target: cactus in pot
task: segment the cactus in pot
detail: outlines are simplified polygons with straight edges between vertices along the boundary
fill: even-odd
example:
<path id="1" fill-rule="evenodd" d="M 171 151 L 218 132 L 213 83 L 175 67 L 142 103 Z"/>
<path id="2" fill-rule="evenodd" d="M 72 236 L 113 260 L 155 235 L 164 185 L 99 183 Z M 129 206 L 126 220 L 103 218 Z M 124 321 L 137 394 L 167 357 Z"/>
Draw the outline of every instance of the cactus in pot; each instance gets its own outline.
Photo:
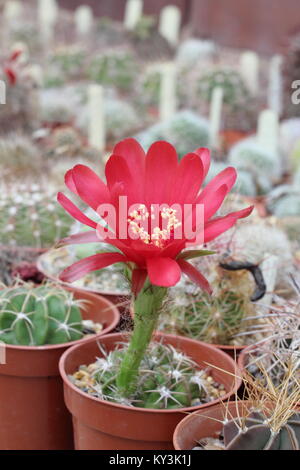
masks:
<path id="1" fill-rule="evenodd" d="M 80 309 L 82 302 L 74 299 L 73 294 L 58 286 L 49 284 L 35 287 L 31 284 L 24 283 L 15 285 L 11 287 L 4 287 L 0 292 L 0 340 L 9 344 L 31 346 L 38 346 L 46 344 L 59 344 L 76 340 L 81 339 L 83 335 L 82 320 Z"/>
<path id="2" fill-rule="evenodd" d="M 123 355 L 115 382 L 119 395 L 125 398 L 130 397 L 134 392 L 139 375 L 141 364 L 152 338 L 168 288 L 175 285 L 180 281 L 181 273 L 185 273 L 204 290 L 211 294 L 211 288 L 208 282 L 187 260 L 211 254 L 204 250 L 184 250 L 189 235 L 193 246 L 199 246 L 199 240 L 195 240 L 195 234 L 175 235 L 175 230 L 185 224 L 189 215 L 180 215 L 178 207 L 161 207 L 168 201 L 178 202 L 180 209 L 186 200 L 192 201 L 194 210 L 200 203 L 206 207 L 206 224 L 204 242 L 208 242 L 234 225 L 239 218 L 247 217 L 252 211 L 253 207 L 234 212 L 222 218 L 212 218 L 236 181 L 236 171 L 232 168 L 228 168 L 209 183 L 201 193 L 200 188 L 209 169 L 210 159 L 209 150 L 201 148 L 186 155 L 179 164 L 175 148 L 165 141 L 155 142 L 149 149 L 147 155 L 135 139 L 126 139 L 115 146 L 113 153 L 106 164 L 105 170 L 107 185 L 90 169 L 82 165 L 77 165 L 66 173 L 66 184 L 68 188 L 104 218 L 107 224 L 104 226 L 85 216 L 78 207 L 62 193 L 58 193 L 58 201 L 74 218 L 94 229 L 84 233 L 76 234 L 61 241 L 62 245 L 88 243 L 94 243 L 101 239 L 119 250 L 96 254 L 83 259 L 65 269 L 59 278 L 65 282 L 74 282 L 90 272 L 118 263 L 123 263 L 126 275 L 131 284 L 134 300 L 135 325 L 128 347 Z M 113 200 L 118 204 L 112 208 L 125 224 L 126 231 L 125 244 L 116 236 L 119 232 L 112 220 L 107 220 L 107 203 L 105 211 L 102 204 Z M 135 206 L 123 210 L 119 205 L 119 198 L 123 194 Z M 140 226 L 142 222 L 152 221 L 152 227 Z M 158 218 L 154 214 L 156 203 L 159 203 Z M 182 188 L 182 192 L 173 192 L 173 188 Z M 112 200 L 110 191 L 116 196 Z"/>

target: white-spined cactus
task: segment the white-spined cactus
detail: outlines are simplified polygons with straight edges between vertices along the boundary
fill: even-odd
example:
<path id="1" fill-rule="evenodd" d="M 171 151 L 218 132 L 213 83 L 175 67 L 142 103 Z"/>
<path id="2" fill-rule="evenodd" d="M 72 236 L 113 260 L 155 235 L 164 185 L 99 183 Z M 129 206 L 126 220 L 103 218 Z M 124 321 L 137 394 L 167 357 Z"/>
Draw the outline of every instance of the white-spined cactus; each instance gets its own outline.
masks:
<path id="1" fill-rule="evenodd" d="M 145 149 L 148 149 L 155 140 L 166 140 L 174 145 L 177 150 L 179 158 L 197 148 L 207 146 L 209 133 L 209 125 L 206 119 L 188 110 L 177 112 L 169 121 L 159 123 L 151 127 L 140 134 L 136 137 Z"/>

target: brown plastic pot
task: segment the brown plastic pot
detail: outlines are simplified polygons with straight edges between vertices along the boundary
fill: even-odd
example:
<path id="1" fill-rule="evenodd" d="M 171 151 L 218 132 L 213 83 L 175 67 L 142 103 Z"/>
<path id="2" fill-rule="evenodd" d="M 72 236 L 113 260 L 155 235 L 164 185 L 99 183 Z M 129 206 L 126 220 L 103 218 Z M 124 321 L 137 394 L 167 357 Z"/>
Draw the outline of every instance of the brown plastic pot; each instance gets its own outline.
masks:
<path id="1" fill-rule="evenodd" d="M 58 363 L 63 352 L 74 344 L 84 343 L 88 339 L 83 339 L 69 343 L 34 347 L 5 345 L 6 361 L 5 365 L 0 363 L 0 450 L 64 450 L 73 448 L 73 435 L 71 418 L 64 404 L 63 393 L 63 385 L 59 374 Z M 117 308 L 107 300 L 101 297 L 75 289 L 70 289 L 76 299 L 82 299 L 88 302 L 82 310 L 83 319 L 90 319 L 104 324 L 104 329 L 97 337 L 112 331 L 119 322 L 119 313 Z"/>
<path id="2" fill-rule="evenodd" d="M 251 401 L 241 401 L 243 400 L 237 402 L 219 403 L 205 410 L 200 410 L 190 414 L 183 419 L 177 426 L 174 432 L 173 443 L 175 450 L 190 450 L 194 448 L 201 439 L 209 437 L 218 438 L 218 436 L 223 427 L 222 422 L 226 415 L 226 408 L 229 412 L 229 416 L 234 418 L 244 413 L 254 405 Z"/>
<path id="3" fill-rule="evenodd" d="M 64 382 L 65 402 L 73 417 L 75 448 L 79 450 L 141 450 L 145 449 L 156 450 L 166 450 L 173 449 L 172 437 L 175 427 L 185 414 L 198 409 L 208 408 L 221 400 L 215 400 L 197 407 L 184 408 L 177 410 L 158 410 L 130 407 L 102 400 L 91 396 L 78 389 L 67 377 L 72 374 L 83 364 L 88 364 L 94 362 L 96 357 L 101 357 L 99 346 L 96 341 L 93 339 L 83 344 L 75 346 L 64 353 L 60 361 L 60 372 Z M 212 368 L 211 373 L 215 380 L 224 385 L 227 393 L 221 398 L 227 400 L 241 386 L 240 374 L 234 361 L 225 353 L 210 345 L 182 337 L 160 333 L 156 333 L 155 338 L 173 346 L 193 359 L 203 369 L 209 364 L 218 368 Z M 128 340 L 128 334 L 116 333 L 101 338 L 101 343 L 107 351 L 114 350 L 121 341 Z"/>

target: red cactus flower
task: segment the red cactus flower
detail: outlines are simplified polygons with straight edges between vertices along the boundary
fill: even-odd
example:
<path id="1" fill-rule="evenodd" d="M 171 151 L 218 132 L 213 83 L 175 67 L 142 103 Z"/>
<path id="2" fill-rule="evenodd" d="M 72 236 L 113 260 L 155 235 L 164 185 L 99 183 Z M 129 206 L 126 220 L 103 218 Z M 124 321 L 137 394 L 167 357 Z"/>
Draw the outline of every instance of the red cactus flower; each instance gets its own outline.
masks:
<path id="1" fill-rule="evenodd" d="M 111 204 L 120 216 L 120 196 L 127 196 L 128 205 L 139 204 L 138 210 L 126 215 L 125 221 L 128 232 L 133 231 L 136 239 L 121 236 L 121 226 L 116 224 L 115 233 L 109 232 L 105 240 L 120 251 L 97 254 L 77 262 L 63 271 L 60 278 L 68 283 L 74 281 L 91 271 L 100 269 L 119 262 L 125 262 L 132 270 L 132 288 L 135 293 L 139 291 L 148 275 L 152 285 L 170 287 L 179 282 L 183 272 L 202 288 L 210 292 L 210 285 L 204 277 L 188 260 L 209 253 L 198 250 L 183 251 L 192 242 L 184 235 L 179 239 L 174 236 L 176 227 L 181 223 L 185 227 L 188 218 L 192 217 L 194 230 L 203 231 L 203 243 L 209 242 L 230 228 L 241 218 L 247 217 L 252 211 L 252 207 L 220 217 L 213 218 L 236 181 L 236 170 L 230 167 L 221 172 L 201 191 L 201 187 L 209 169 L 210 161 L 209 149 L 201 148 L 188 154 L 179 162 L 174 147 L 165 141 L 155 142 L 146 154 L 135 139 L 126 139 L 116 145 L 105 167 L 106 184 L 89 168 L 83 165 L 77 165 L 66 173 L 65 180 L 67 187 L 85 203 L 96 211 L 101 204 Z M 67 237 L 60 244 L 86 243 L 100 241 L 97 231 L 98 223 L 88 217 L 63 194 L 59 192 L 58 201 L 70 215 L 94 230 Z M 158 226 L 149 233 L 139 226 L 139 220 L 151 217 L 151 209 L 154 204 L 178 205 L 182 207 L 188 203 L 193 210 L 179 224 L 174 211 L 160 212 Z M 199 227 L 195 227 L 195 209 L 199 204 L 203 205 L 204 221 Z M 167 229 L 163 229 L 162 221 L 167 218 Z"/>

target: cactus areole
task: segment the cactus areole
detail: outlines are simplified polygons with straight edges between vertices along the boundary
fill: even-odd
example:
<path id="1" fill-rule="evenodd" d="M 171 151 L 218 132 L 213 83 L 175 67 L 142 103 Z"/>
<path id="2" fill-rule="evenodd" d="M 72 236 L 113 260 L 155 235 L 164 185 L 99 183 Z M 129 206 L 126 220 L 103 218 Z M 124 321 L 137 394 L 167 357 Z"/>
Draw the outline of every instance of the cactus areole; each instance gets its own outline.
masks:
<path id="1" fill-rule="evenodd" d="M 116 263 L 124 263 L 126 274 L 131 284 L 134 299 L 135 321 L 134 330 L 127 352 L 124 356 L 117 379 L 119 390 L 125 396 L 129 395 L 134 388 L 140 364 L 151 339 L 168 288 L 177 284 L 183 272 L 204 290 L 211 293 L 209 283 L 204 277 L 188 260 L 213 253 L 198 248 L 232 227 L 241 218 L 247 217 L 252 211 L 252 207 L 220 217 L 214 216 L 235 183 L 237 175 L 235 169 L 230 167 L 218 174 L 204 189 L 200 189 L 210 167 L 210 154 L 208 149 L 200 148 L 188 154 L 179 162 L 175 148 L 165 141 L 154 142 L 146 154 L 135 139 L 127 139 L 117 144 L 105 166 L 106 184 L 89 168 L 83 165 L 77 165 L 66 173 L 65 182 L 69 190 L 95 211 L 98 220 L 93 220 L 85 215 L 75 204 L 62 193 L 58 193 L 58 201 L 75 219 L 92 228 L 91 231 L 74 235 L 61 241 L 61 245 L 84 243 L 104 242 L 112 247 L 112 251 L 94 255 L 79 261 L 63 271 L 60 279 L 69 282 L 75 281 L 89 272 L 103 268 Z"/>

